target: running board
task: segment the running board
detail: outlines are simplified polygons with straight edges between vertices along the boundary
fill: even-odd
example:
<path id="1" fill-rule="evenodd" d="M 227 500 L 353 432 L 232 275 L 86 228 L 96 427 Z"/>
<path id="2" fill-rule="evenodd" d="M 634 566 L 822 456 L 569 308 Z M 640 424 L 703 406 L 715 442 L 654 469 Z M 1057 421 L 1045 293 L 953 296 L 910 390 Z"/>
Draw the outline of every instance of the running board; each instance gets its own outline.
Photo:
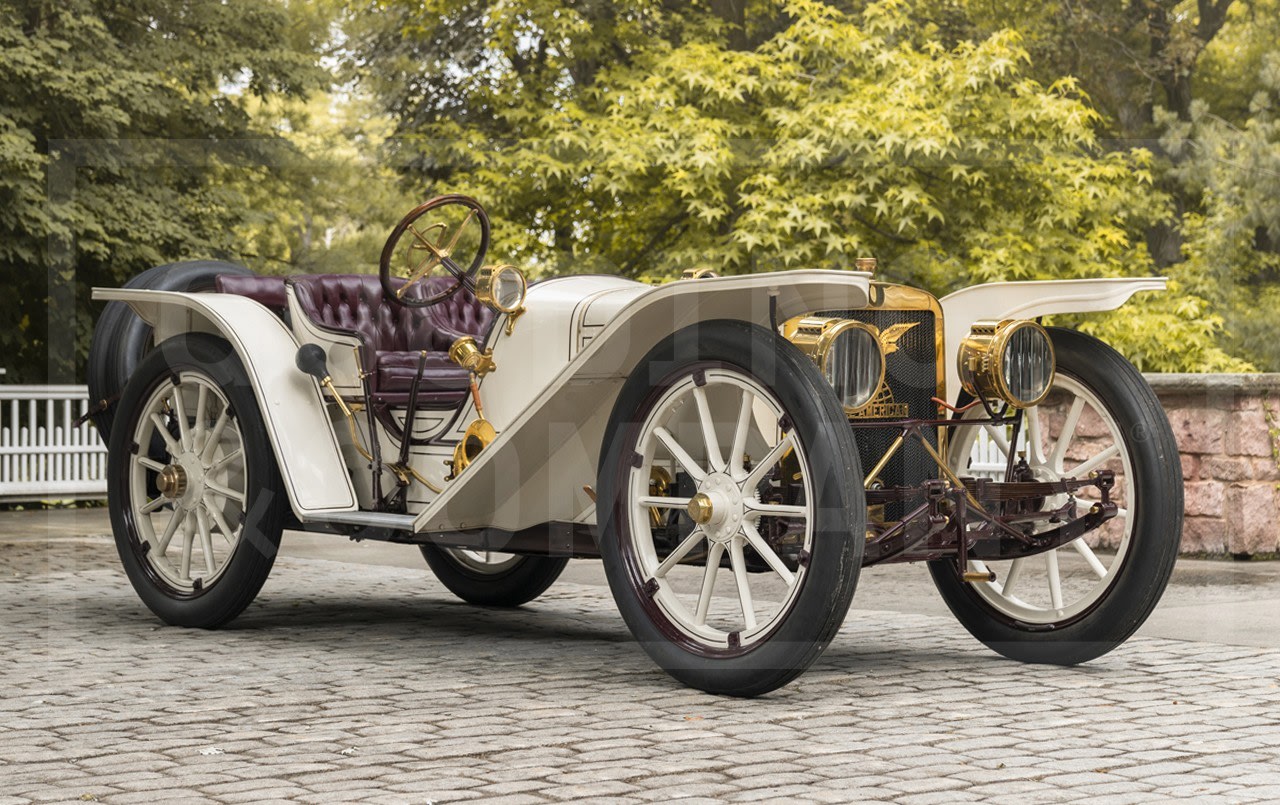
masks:
<path id="1" fill-rule="evenodd" d="M 307 526 L 347 525 L 399 531 L 412 532 L 415 519 L 414 515 L 379 512 L 348 511 L 350 512 L 327 512 L 309 514 L 305 521 Z"/>

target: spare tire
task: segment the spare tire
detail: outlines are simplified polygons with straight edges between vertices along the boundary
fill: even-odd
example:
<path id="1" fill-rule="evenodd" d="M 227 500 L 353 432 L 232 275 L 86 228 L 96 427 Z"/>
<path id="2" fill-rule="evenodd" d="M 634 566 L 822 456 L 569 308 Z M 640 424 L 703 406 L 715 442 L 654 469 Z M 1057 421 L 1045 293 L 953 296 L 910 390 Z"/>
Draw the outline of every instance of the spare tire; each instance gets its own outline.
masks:
<path id="1" fill-rule="evenodd" d="M 92 420 L 105 441 L 108 437 L 115 410 L 114 397 L 120 393 L 144 356 L 152 347 L 152 328 L 125 303 L 113 300 L 107 304 L 94 329 L 86 367 L 86 378 L 91 404 L 110 399 L 110 404 L 93 415 Z M 153 267 L 135 276 L 124 284 L 124 288 L 184 292 L 199 292 L 212 290 L 217 276 L 223 274 L 252 276 L 256 273 L 245 267 L 227 262 L 208 260 L 196 260 L 172 263 Z"/>

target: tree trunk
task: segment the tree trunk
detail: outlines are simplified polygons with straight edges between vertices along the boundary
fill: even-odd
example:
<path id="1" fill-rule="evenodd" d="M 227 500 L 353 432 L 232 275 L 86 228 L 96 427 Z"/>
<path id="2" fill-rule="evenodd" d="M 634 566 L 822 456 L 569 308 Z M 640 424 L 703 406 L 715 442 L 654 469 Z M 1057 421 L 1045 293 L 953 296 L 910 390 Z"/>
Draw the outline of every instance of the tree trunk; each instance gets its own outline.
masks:
<path id="1" fill-rule="evenodd" d="M 747 0 L 711 0 L 710 5 L 712 13 L 729 24 L 727 45 L 732 50 L 740 51 L 749 49 L 745 20 L 745 9 Z"/>

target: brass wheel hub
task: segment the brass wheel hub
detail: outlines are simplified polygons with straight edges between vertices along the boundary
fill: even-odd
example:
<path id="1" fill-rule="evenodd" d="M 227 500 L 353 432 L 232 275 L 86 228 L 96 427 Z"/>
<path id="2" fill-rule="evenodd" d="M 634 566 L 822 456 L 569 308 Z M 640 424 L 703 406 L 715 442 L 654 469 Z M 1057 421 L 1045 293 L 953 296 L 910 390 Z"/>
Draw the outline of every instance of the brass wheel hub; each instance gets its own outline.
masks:
<path id="1" fill-rule="evenodd" d="M 738 482 L 725 473 L 711 473 L 699 486 L 699 490 L 685 507 L 690 516 L 713 542 L 729 544 L 739 532 L 745 515 L 745 503 Z"/>
<path id="2" fill-rule="evenodd" d="M 164 497 L 171 499 L 177 499 L 185 494 L 187 487 L 187 476 L 185 470 L 180 465 L 173 464 L 166 466 L 157 476 L 157 488 Z"/>
<path id="3" fill-rule="evenodd" d="M 699 492 L 690 500 L 686 508 L 691 519 L 696 523 L 700 525 L 704 525 L 710 521 L 713 515 L 713 503 L 710 497 L 706 493 Z"/>

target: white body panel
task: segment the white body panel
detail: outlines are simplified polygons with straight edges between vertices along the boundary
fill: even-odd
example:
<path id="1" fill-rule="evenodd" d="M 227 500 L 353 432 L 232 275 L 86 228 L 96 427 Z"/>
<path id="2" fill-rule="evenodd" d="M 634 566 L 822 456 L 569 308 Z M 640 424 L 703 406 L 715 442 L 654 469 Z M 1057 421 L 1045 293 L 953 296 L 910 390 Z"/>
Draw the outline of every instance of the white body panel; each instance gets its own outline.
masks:
<path id="1" fill-rule="evenodd" d="M 489 340 L 498 370 L 482 379 L 481 390 L 486 416 L 500 432 L 516 419 L 544 388 L 548 387 L 603 326 L 584 323 L 584 317 L 598 299 L 609 297 L 631 300 L 651 290 L 653 286 L 611 276 L 582 276 L 557 278 L 533 284 L 529 289 L 525 304 L 527 309 L 518 319 L 511 336 L 505 334 L 505 319 L 496 323 Z"/>
<path id="2" fill-rule="evenodd" d="M 771 296 L 776 298 L 777 321 L 821 309 L 855 309 L 867 306 L 871 276 L 855 272 L 795 271 L 781 273 L 684 281 L 652 286 L 610 276 L 567 276 L 534 284 L 511 336 L 499 318 L 489 339 L 497 370 L 483 378 L 480 388 L 486 415 L 498 432 L 497 438 L 456 481 L 443 482 L 444 467 L 459 436 L 476 414 L 469 398 L 460 411 L 422 411 L 419 418 L 442 436 L 431 444 L 413 447 L 410 461 L 420 472 L 445 487 L 439 496 L 415 484 L 408 495 L 416 531 L 445 531 L 491 527 L 514 531 L 552 521 L 593 522 L 595 510 L 583 486 L 595 484 L 601 440 L 618 391 L 646 352 L 670 333 L 699 322 L 729 318 L 768 326 Z M 290 291 L 293 332 L 274 314 L 249 298 L 231 295 L 95 289 L 94 298 L 124 301 L 155 328 L 158 341 L 189 330 L 220 333 L 232 343 L 251 376 L 295 514 L 307 521 L 335 520 L 359 507 L 349 468 L 363 469 L 341 422 L 336 423 L 317 382 L 295 368 L 294 358 L 300 342 L 325 345 L 334 382 L 349 396 L 360 388 L 352 352 L 356 339 L 323 332 L 306 321 Z M 959 388 L 953 356 L 974 321 L 1116 309 L 1138 291 L 1165 289 L 1164 278 L 995 283 L 971 287 L 942 298 L 948 389 L 953 398 Z"/>
<path id="3" fill-rule="evenodd" d="M 859 308 L 867 304 L 870 278 L 865 272 L 795 271 L 784 273 L 681 281 L 654 287 L 609 277 L 567 277 L 532 286 L 528 300 L 529 312 L 517 321 L 513 336 L 499 335 L 493 343 L 497 371 L 486 378 L 481 390 L 488 415 L 499 436 L 466 471 L 416 517 L 417 532 L 490 527 L 514 530 L 547 522 L 590 519 L 591 502 L 582 486 L 595 484 L 601 439 L 619 388 L 646 352 L 672 332 L 701 321 L 734 319 L 769 325 L 769 297 L 776 296 L 778 321 L 813 310 Z"/>
<path id="4" fill-rule="evenodd" d="M 954 402 L 960 389 L 956 360 L 957 348 L 975 321 L 1021 318 L 1032 319 L 1053 314 L 1098 312 L 1116 309 L 1139 291 L 1163 291 L 1168 279 L 1162 278 L 1105 278 L 1080 280 L 997 282 L 968 287 L 940 299 L 944 314 L 945 352 L 940 358 L 946 363 L 948 393 Z"/>
<path id="5" fill-rule="evenodd" d="M 244 297 L 219 294 L 193 294 L 146 290 L 94 289 L 93 299 L 126 301 L 154 330 L 157 343 L 183 332 L 209 332 L 222 335 L 232 344 L 250 376 L 294 513 L 304 520 L 321 519 L 323 511 L 355 511 L 357 502 L 347 466 L 342 457 L 317 380 L 299 371 L 294 363 L 298 342 L 280 319 L 260 304 Z"/>

